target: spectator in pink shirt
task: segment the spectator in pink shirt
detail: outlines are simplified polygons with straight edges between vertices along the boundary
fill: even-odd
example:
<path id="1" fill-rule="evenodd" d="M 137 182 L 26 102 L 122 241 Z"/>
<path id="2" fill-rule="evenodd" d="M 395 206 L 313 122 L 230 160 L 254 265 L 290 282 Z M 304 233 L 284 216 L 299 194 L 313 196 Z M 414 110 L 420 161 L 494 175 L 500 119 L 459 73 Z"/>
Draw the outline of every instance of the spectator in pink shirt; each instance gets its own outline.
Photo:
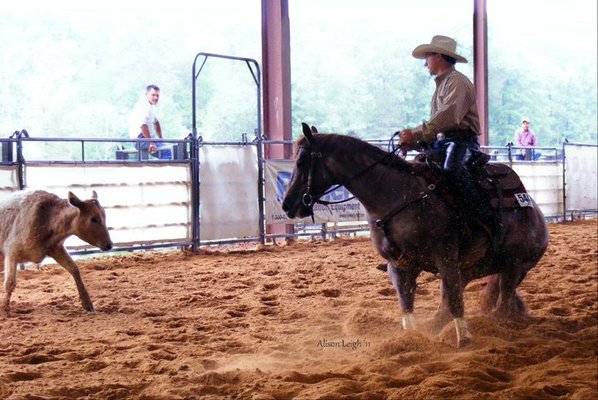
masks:
<path id="1" fill-rule="evenodd" d="M 537 137 L 535 133 L 530 129 L 530 122 L 529 118 L 523 118 L 522 121 L 522 128 L 516 131 L 515 136 L 515 146 L 520 147 L 521 155 L 524 160 L 532 160 L 533 158 L 532 154 L 533 150 L 532 148 L 537 146 Z"/>

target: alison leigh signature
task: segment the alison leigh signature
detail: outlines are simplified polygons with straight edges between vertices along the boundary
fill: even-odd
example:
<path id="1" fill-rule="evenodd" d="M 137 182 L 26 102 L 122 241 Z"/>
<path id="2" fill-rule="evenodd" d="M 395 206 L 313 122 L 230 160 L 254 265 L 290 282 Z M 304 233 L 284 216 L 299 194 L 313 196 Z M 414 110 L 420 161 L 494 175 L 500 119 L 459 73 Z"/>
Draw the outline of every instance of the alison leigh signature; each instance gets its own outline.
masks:
<path id="1" fill-rule="evenodd" d="M 351 340 L 342 339 L 338 340 L 333 340 L 321 339 L 317 342 L 316 347 L 323 348 L 344 348 L 352 350 L 356 350 L 360 348 L 366 348 L 370 347 L 371 343 L 366 340 L 357 339 Z"/>

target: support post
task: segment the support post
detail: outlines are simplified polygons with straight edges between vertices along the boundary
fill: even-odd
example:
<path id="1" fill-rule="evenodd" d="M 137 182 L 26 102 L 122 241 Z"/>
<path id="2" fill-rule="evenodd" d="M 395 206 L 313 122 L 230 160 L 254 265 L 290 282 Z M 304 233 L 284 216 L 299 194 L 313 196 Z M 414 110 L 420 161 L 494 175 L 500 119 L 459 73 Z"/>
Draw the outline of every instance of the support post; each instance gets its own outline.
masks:
<path id="1" fill-rule="evenodd" d="M 290 55 L 290 34 L 288 4 L 288 0 L 262 0 L 262 55 L 264 132 L 266 139 L 274 141 L 292 141 L 291 112 L 291 78 Z M 265 149 L 265 159 L 290 159 L 292 155 L 292 145 L 286 144 L 266 144 Z M 293 233 L 293 225 L 288 224 L 284 226 L 274 225 L 268 226 L 268 234 Z"/>
<path id="2" fill-rule="evenodd" d="M 476 94 L 476 100 L 480 121 L 481 136 L 480 137 L 480 143 L 483 147 L 489 145 L 488 114 L 488 77 L 487 26 L 487 11 L 486 0 L 474 0 L 473 32 L 474 44 L 474 83 Z"/>

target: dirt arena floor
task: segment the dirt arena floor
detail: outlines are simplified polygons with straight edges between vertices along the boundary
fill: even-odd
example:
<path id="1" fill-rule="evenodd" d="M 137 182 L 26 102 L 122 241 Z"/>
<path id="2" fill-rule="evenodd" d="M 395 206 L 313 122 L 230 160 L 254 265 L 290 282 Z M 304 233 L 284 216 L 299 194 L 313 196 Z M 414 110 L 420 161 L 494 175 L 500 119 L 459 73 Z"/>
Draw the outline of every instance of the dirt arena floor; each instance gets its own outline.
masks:
<path id="1" fill-rule="evenodd" d="M 47 265 L 38 270 L 20 271 L 9 318 L 0 315 L 0 399 L 456 399 L 597 399 L 598 297 L 598 253 L 597 220 L 550 225 L 551 239 L 546 255 L 519 288 L 533 318 L 528 321 L 500 323 L 480 313 L 476 297 L 482 282 L 473 282 L 466 292 L 466 316 L 475 337 L 469 347 L 457 351 L 452 323 L 438 333 L 402 332 L 396 297 L 386 275 L 374 267 L 381 261 L 367 239 L 302 242 L 284 246 L 266 246 L 264 250 L 206 251 L 196 256 L 179 252 L 153 252 L 98 258 L 78 262 L 97 311 L 89 314 L 80 307 L 72 278 L 59 266 Z M 416 316 L 423 328 L 438 304 L 439 281 L 425 272 L 420 278 L 416 301 Z"/>

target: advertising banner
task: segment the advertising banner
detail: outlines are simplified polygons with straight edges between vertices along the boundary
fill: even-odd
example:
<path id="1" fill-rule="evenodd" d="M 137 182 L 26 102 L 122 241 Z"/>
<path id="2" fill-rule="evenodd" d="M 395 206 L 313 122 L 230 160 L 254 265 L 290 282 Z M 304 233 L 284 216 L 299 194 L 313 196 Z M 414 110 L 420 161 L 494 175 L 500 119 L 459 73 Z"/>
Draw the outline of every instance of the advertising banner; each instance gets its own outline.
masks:
<path id="1" fill-rule="evenodd" d="M 299 220 L 289 220 L 282 210 L 282 202 L 288 186 L 294 164 L 294 161 L 267 161 L 265 167 L 265 192 L 266 202 L 265 211 L 266 223 L 270 224 L 277 223 L 294 223 L 300 221 L 310 224 L 313 222 L 310 217 Z M 342 202 L 328 205 L 314 204 L 314 223 L 363 221 L 367 219 L 365 209 L 358 200 L 354 199 L 351 193 L 344 186 L 339 188 L 321 198 L 321 200 L 331 202 Z"/>

